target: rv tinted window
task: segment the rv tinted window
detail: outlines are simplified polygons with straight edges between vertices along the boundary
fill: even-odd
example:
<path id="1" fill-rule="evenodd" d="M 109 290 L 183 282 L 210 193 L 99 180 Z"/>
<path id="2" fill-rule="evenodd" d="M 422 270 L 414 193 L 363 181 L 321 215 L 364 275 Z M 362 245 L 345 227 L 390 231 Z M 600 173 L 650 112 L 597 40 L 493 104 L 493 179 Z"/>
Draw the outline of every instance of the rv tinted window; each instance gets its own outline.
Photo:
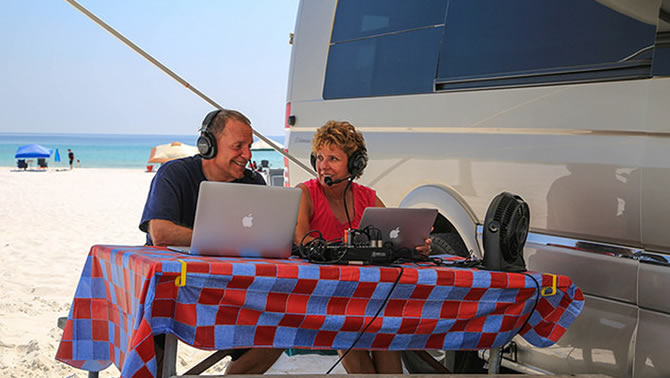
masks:
<path id="1" fill-rule="evenodd" d="M 670 32 L 665 32 L 663 33 L 658 33 L 657 36 L 656 45 L 654 51 L 653 68 L 653 72 L 652 72 L 654 76 L 670 76 Z"/>
<path id="2" fill-rule="evenodd" d="M 447 0 L 421 0 L 417 1 L 397 0 L 339 0 L 337 7 L 332 36 L 333 43 L 392 32 L 415 29 L 444 23 L 445 12 Z"/>
<path id="3" fill-rule="evenodd" d="M 324 99 L 402 94 L 432 92 L 439 49 L 439 42 L 442 35 L 442 28 L 431 28 L 338 44 L 334 44 L 330 48 L 323 93 Z"/>
<path id="4" fill-rule="evenodd" d="M 460 81 L 474 78 L 522 76 L 529 74 L 543 75 L 551 72 L 566 71 L 575 72 L 611 70 L 616 69 L 618 64 L 628 67 L 635 62 L 646 67 L 645 74 L 649 74 L 650 54 L 641 55 L 625 63 L 621 61 L 643 48 L 654 44 L 655 26 L 644 23 L 591 0 L 517 0 L 513 1 L 485 0 L 451 0 L 448 6 L 445 31 L 439 62 L 438 82 Z M 606 75 L 618 75 L 614 70 Z"/>

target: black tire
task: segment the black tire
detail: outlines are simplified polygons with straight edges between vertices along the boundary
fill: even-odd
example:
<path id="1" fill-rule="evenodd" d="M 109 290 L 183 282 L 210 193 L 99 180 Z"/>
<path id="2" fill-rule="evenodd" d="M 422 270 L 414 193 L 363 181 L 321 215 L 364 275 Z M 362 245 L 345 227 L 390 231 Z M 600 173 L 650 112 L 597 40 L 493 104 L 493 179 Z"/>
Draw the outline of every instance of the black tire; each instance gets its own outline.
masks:
<path id="1" fill-rule="evenodd" d="M 466 258 L 469 257 L 469 253 L 459 234 L 450 232 L 451 233 L 436 233 L 429 235 L 432 241 L 431 246 L 432 250 L 431 254 L 450 254 Z"/>

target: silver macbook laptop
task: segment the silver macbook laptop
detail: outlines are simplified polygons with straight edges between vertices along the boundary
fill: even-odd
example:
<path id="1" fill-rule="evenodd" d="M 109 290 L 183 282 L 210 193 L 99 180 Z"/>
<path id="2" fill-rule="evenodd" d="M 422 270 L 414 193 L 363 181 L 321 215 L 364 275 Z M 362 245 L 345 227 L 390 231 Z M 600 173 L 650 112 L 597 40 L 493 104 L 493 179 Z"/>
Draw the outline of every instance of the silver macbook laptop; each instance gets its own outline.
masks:
<path id="1" fill-rule="evenodd" d="M 369 207 L 364 210 L 359 226 L 359 230 L 372 225 L 381 231 L 383 242 L 391 241 L 396 249 L 402 247 L 413 249 L 417 246 L 423 245 L 430 232 L 438 213 L 437 209 L 409 208 L 389 208 Z"/>
<path id="2" fill-rule="evenodd" d="M 297 219 L 301 193 L 301 189 L 256 185 L 203 181 L 200 185 L 191 243 L 190 247 L 168 247 L 171 249 L 198 255 L 241 257 L 289 258 Z"/>

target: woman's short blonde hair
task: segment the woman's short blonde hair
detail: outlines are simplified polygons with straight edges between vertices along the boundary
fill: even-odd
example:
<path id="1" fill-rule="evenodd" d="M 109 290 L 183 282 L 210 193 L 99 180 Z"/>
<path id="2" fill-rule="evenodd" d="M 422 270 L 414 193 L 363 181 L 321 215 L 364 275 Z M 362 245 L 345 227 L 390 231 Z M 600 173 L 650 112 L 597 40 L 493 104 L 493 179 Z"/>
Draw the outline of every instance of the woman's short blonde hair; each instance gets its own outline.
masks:
<path id="1" fill-rule="evenodd" d="M 316 131 L 313 138 L 312 145 L 312 154 L 316 155 L 317 152 L 321 147 L 333 145 L 340 147 L 350 158 L 354 152 L 358 150 L 366 153 L 366 147 L 363 135 L 350 123 L 346 121 L 338 121 L 330 120 Z M 356 176 L 360 177 L 362 171 Z"/>

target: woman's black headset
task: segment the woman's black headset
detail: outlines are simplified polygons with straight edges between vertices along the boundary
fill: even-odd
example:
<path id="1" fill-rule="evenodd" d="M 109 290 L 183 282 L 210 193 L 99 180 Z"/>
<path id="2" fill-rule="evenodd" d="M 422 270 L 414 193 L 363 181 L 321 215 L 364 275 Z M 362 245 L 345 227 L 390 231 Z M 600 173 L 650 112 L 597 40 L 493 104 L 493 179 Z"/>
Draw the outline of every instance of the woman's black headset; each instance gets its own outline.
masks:
<path id="1" fill-rule="evenodd" d="M 221 111 L 217 109 L 208 113 L 202 123 L 202 126 L 200 130 L 200 135 L 197 141 L 197 147 L 199 152 L 203 159 L 211 159 L 215 157 L 217 152 L 217 147 L 216 138 L 209 130 L 210 126 L 214 121 L 216 117 Z"/>
<path id="2" fill-rule="evenodd" d="M 351 178 L 355 178 L 367 165 L 368 159 L 367 151 L 365 147 L 356 150 L 350 155 L 348 157 L 348 162 L 347 166 L 348 172 Z M 314 170 L 316 171 L 316 157 L 313 152 L 310 155 L 310 162 Z"/>

